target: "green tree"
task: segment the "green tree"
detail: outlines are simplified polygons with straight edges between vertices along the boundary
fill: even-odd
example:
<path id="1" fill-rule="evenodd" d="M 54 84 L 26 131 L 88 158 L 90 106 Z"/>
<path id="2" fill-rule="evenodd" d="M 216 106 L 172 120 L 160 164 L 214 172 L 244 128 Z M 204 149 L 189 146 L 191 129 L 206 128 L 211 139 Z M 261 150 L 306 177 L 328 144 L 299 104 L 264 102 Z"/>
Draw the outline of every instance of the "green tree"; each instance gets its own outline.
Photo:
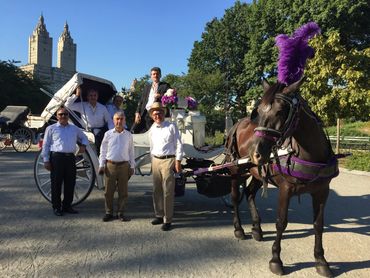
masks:
<path id="1" fill-rule="evenodd" d="M 337 31 L 328 32 L 328 37 L 320 36 L 313 39 L 311 43 L 316 52 L 314 58 L 308 62 L 305 74 L 309 80 L 303 84 L 301 92 L 308 101 L 313 109 L 327 124 L 331 125 L 335 124 L 336 118 L 352 118 L 365 121 L 369 120 L 370 114 L 370 47 L 362 50 L 352 49 L 348 52 L 345 46 L 341 44 L 340 35 Z"/>
<path id="2" fill-rule="evenodd" d="M 46 84 L 37 79 L 33 78 L 23 71 L 16 66 L 13 61 L 0 61 L 0 92 L 1 96 L 0 111 L 4 109 L 6 106 L 11 105 L 28 106 L 34 114 L 40 114 L 43 110 L 49 101 L 49 97 L 44 94 L 39 89 L 46 86 Z"/>
<path id="3" fill-rule="evenodd" d="M 223 80 L 223 88 L 220 90 L 221 94 L 212 90 L 204 93 L 208 95 L 215 95 L 218 97 L 212 107 L 218 107 L 219 109 L 228 110 L 231 105 L 242 115 L 245 111 L 245 104 L 242 98 L 248 86 L 245 82 L 240 82 L 243 71 L 243 62 L 244 56 L 248 49 L 247 39 L 249 10 L 248 5 L 237 1 L 233 7 L 226 10 L 222 19 L 214 19 L 206 25 L 205 31 L 203 32 L 201 41 L 196 41 L 189 60 L 189 73 L 192 79 L 196 79 L 195 74 L 217 79 L 221 73 Z M 192 89 L 196 92 L 196 87 Z"/>

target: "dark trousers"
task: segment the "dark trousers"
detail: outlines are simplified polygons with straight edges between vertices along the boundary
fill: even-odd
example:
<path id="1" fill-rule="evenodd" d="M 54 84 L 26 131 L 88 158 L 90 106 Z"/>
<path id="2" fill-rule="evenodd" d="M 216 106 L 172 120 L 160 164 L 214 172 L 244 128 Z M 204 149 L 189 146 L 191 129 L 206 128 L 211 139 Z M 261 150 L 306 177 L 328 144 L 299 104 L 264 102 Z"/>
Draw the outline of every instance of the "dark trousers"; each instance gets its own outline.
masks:
<path id="1" fill-rule="evenodd" d="M 100 154 L 100 148 L 102 141 L 104 137 L 105 132 L 108 130 L 108 127 L 106 126 L 103 127 L 98 129 L 100 130 L 95 136 L 94 129 L 93 127 L 92 129 L 94 134 L 95 140 L 95 144 L 96 150 L 98 157 Z"/>
<path id="2" fill-rule="evenodd" d="M 148 110 L 147 112 L 146 108 L 141 116 L 141 122 L 138 124 L 134 124 L 131 129 L 131 132 L 135 134 L 144 133 L 148 130 L 149 130 L 153 123 L 153 119 L 149 116 Z"/>
<path id="3" fill-rule="evenodd" d="M 51 166 L 51 191 L 52 203 L 53 209 L 67 208 L 71 207 L 73 199 L 75 185 L 76 179 L 76 166 L 75 155 L 71 154 L 52 153 L 50 158 Z M 62 185 L 64 185 L 64 196 L 62 203 L 61 198 Z"/>

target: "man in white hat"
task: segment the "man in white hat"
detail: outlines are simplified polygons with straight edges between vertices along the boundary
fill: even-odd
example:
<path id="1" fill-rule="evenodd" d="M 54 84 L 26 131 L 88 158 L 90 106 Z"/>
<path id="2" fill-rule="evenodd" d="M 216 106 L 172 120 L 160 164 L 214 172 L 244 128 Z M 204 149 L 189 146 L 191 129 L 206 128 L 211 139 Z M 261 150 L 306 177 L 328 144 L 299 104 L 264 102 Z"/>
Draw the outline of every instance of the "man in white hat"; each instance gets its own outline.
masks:
<path id="1" fill-rule="evenodd" d="M 171 229 L 174 207 L 175 173 L 181 172 L 181 162 L 183 154 L 182 144 L 179 131 L 176 125 L 165 120 L 165 109 L 160 102 L 154 102 L 150 109 L 149 114 L 154 122 L 149 131 L 150 146 L 150 150 L 152 157 L 153 192 L 153 201 L 155 218 L 151 223 L 154 225 L 162 224 L 161 230 L 168 231 Z"/>

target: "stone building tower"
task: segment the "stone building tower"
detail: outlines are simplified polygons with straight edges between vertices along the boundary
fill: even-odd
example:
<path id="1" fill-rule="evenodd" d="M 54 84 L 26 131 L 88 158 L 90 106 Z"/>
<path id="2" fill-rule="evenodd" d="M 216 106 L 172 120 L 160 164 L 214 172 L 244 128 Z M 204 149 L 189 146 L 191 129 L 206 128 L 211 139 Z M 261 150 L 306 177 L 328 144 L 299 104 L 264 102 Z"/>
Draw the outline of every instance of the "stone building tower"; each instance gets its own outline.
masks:
<path id="1" fill-rule="evenodd" d="M 58 43 L 57 64 L 57 68 L 61 68 L 66 70 L 75 72 L 76 70 L 76 44 L 73 43 L 73 40 L 70 34 L 69 29 L 67 22 L 66 21 L 64 28 L 64 29 L 59 39 Z"/>
<path id="2" fill-rule="evenodd" d="M 58 42 L 57 63 L 57 67 L 52 67 L 52 39 L 47 31 L 42 13 L 36 27 L 29 39 L 28 64 L 19 67 L 24 71 L 29 72 L 34 77 L 36 77 L 44 81 L 48 84 L 48 88 L 51 92 L 55 92 L 63 86 L 76 72 L 76 47 L 70 34 L 68 24 L 66 23 Z"/>
<path id="3" fill-rule="evenodd" d="M 38 23 L 35 29 L 29 39 L 29 52 L 28 63 L 31 64 L 38 64 L 38 65 L 50 68 L 52 67 L 52 38 L 50 38 L 45 24 L 43 15 L 41 15 Z"/>

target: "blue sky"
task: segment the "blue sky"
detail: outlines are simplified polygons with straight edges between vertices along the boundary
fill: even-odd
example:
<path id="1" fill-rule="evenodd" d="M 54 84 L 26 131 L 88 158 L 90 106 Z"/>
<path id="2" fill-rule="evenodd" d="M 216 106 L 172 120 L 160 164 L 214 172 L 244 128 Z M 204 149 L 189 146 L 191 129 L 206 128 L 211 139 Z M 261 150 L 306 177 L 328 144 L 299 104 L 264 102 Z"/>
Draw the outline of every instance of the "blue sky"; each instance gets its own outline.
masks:
<path id="1" fill-rule="evenodd" d="M 194 41 L 199 40 L 207 22 L 211 21 L 214 17 L 221 18 L 224 14 L 225 10 L 233 6 L 236 0 L 159 0 L 155 1 L 143 0 L 65 0 L 61 1 L 49 0 L 0 0 L 0 60 L 7 60 L 12 59 L 21 61 L 20 66 L 28 63 L 28 39 L 35 28 L 41 13 L 43 14 L 47 30 L 53 39 L 53 66 L 56 66 L 57 52 L 57 42 L 67 20 L 71 35 L 77 45 L 77 71 L 105 78 L 111 80 L 119 90 L 123 87 L 128 88 L 134 78 L 139 78 L 149 73 L 150 67 L 157 66 L 162 67 L 162 75 L 187 73 L 187 60 L 190 56 Z"/>

